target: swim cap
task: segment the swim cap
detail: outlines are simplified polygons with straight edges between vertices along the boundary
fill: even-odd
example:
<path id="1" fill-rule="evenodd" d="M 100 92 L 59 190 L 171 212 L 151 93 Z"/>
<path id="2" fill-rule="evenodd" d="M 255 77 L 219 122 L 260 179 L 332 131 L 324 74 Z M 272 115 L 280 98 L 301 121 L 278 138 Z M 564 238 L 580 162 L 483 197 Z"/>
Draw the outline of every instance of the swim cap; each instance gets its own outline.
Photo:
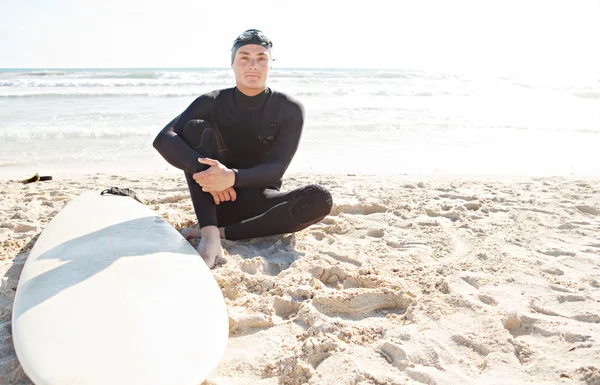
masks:
<path id="1" fill-rule="evenodd" d="M 231 63 L 233 64 L 236 53 L 239 48 L 245 45 L 249 44 L 253 44 L 260 45 L 266 48 L 272 59 L 272 49 L 273 45 L 270 39 L 263 34 L 261 30 L 255 29 L 250 29 L 245 31 L 241 34 L 234 40 L 233 45 L 231 51 Z"/>

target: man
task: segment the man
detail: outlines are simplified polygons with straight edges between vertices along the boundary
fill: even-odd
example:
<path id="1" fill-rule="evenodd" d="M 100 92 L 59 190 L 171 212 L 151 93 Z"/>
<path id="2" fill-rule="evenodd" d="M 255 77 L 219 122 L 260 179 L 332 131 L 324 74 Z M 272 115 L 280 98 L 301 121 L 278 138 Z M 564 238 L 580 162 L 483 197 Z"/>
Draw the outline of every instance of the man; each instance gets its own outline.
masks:
<path id="1" fill-rule="evenodd" d="M 220 238 L 238 240 L 299 231 L 319 221 L 329 214 L 332 206 L 332 195 L 322 186 L 312 184 L 286 192 L 280 191 L 283 176 L 297 150 L 304 123 L 304 110 L 302 104 L 286 94 L 274 91 L 266 86 L 272 60 L 272 43 L 260 30 L 252 29 L 244 32 L 232 43 L 231 66 L 235 75 L 236 87 L 218 90 L 201 95 L 182 113 L 161 130 L 153 143 L 158 152 L 172 165 L 184 171 L 200 229 L 184 229 L 185 238 L 200 236 L 199 253 L 211 269 L 217 257 L 223 255 Z"/>

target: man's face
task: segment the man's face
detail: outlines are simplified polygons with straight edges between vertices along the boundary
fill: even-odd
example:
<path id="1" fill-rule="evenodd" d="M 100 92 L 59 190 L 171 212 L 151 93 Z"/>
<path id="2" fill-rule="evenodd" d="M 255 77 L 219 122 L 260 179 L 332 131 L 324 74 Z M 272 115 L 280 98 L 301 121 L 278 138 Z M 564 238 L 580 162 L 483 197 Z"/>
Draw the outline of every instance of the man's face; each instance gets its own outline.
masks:
<path id="1" fill-rule="evenodd" d="M 234 71 L 237 86 L 240 91 L 250 96 L 256 95 L 265 89 L 270 68 L 271 60 L 270 55 L 267 49 L 260 45 L 248 44 L 239 48 L 236 53 L 232 67 Z"/>

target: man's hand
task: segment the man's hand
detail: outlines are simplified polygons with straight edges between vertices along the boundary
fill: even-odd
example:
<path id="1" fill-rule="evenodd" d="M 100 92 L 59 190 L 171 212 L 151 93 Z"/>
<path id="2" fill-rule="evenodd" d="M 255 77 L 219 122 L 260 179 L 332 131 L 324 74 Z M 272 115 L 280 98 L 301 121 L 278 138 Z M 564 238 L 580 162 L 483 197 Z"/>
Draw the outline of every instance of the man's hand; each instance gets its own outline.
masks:
<path id="1" fill-rule="evenodd" d="M 226 167 L 218 161 L 210 158 L 199 158 L 198 161 L 203 164 L 209 165 L 210 168 L 201 172 L 193 174 L 193 179 L 202 187 L 202 191 L 211 193 L 218 192 L 222 192 L 232 187 L 235 181 L 235 175 L 234 171 Z"/>
<path id="2" fill-rule="evenodd" d="M 220 192 L 210 192 L 210 193 L 213 197 L 214 201 L 216 205 L 220 204 L 221 202 L 230 201 L 235 201 L 237 197 L 237 195 L 233 187 L 232 187 Z"/>

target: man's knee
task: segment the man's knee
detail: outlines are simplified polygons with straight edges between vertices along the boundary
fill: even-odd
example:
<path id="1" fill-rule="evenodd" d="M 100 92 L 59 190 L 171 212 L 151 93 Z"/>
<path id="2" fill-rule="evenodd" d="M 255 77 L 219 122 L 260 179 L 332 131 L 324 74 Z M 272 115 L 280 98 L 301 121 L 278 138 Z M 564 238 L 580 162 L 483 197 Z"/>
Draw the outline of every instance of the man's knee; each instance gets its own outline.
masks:
<path id="1" fill-rule="evenodd" d="M 197 119 L 189 121 L 184 125 L 181 136 L 184 141 L 192 148 L 205 157 L 213 158 L 215 145 L 213 133 L 213 130 L 209 123 L 203 120 Z"/>
<path id="2" fill-rule="evenodd" d="M 322 219 L 330 213 L 333 205 L 333 201 L 331 193 L 324 187 L 316 184 L 312 184 L 304 187 L 298 194 L 299 199 L 295 205 L 293 206 L 291 211 L 294 219 L 300 223 L 304 223 L 315 222 Z"/>

